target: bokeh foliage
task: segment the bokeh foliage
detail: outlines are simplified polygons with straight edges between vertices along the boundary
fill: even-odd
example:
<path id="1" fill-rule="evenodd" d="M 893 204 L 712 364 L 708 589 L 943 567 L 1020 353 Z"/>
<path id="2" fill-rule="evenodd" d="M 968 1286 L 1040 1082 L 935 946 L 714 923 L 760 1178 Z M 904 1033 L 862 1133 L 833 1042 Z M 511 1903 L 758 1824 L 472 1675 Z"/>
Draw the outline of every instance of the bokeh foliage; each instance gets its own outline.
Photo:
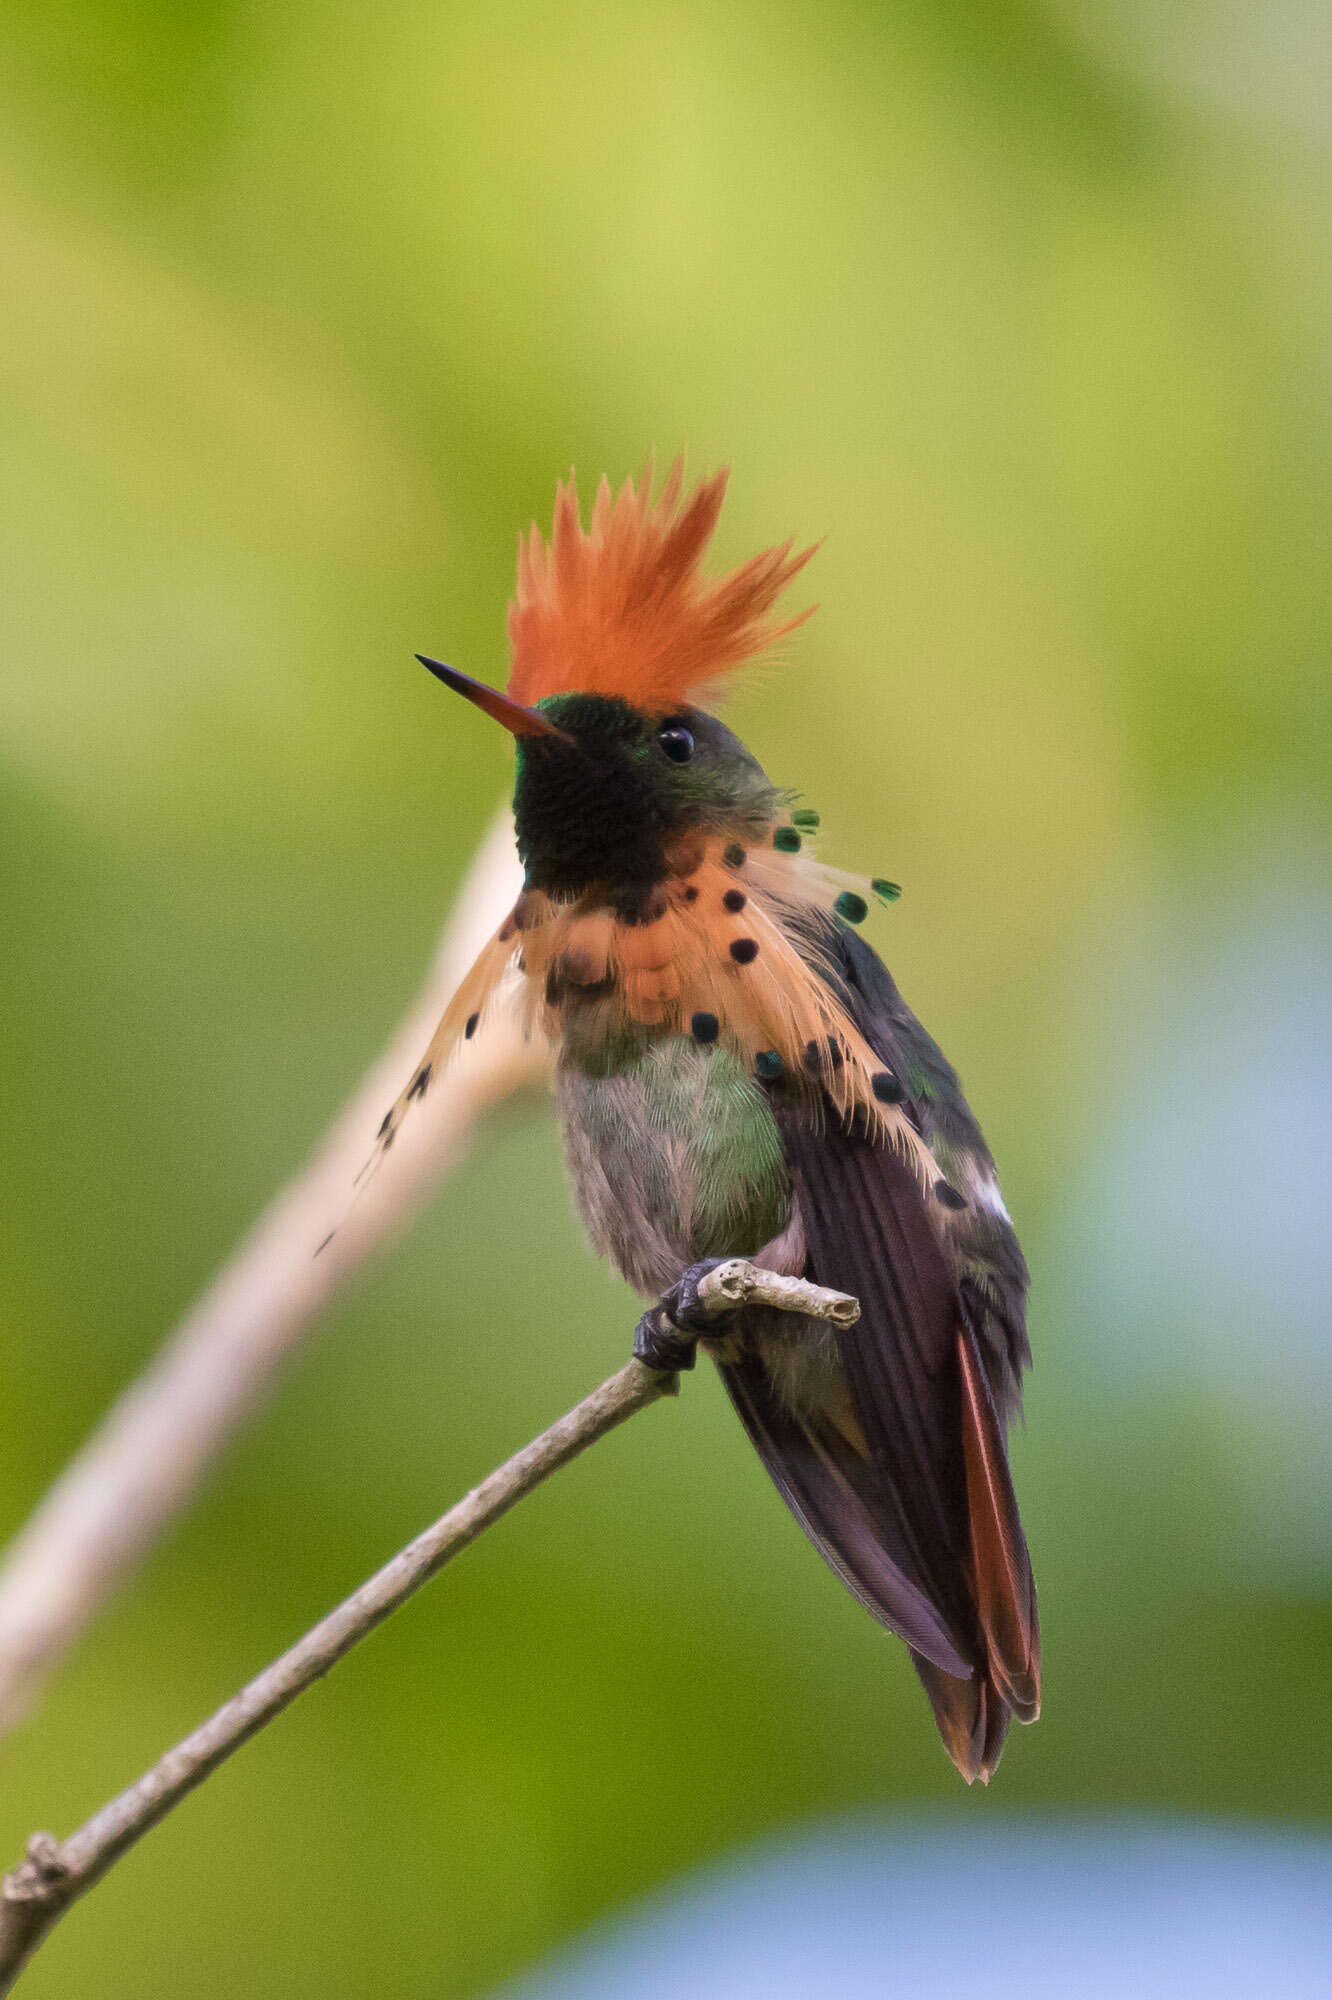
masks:
<path id="1" fill-rule="evenodd" d="M 1328 1064 L 1309 997 L 1326 983 L 1331 465 L 1328 140 L 1289 44 L 1318 14 L 1274 5 L 1238 60 L 1201 9 L 1194 41 L 1123 0 L 615 6 L 251 5 L 238 0 L 11 0 L 0 29 L 0 551 L 3 953 L 0 1526 L 22 1514 L 309 1143 L 402 1007 L 507 772 L 505 745 L 412 666 L 419 647 L 498 679 L 515 536 L 572 461 L 587 485 L 685 445 L 693 470 L 735 465 L 720 557 L 793 534 L 828 538 L 809 577 L 821 611 L 730 710 L 769 768 L 823 809 L 829 858 L 890 873 L 908 892 L 871 935 L 962 1070 L 991 1135 L 1036 1271 L 1030 1433 L 1016 1447 L 1048 1631 L 1049 1712 L 967 1810 L 1138 1803 L 1308 1819 L 1328 1812 L 1332 1751 L 1316 1715 L 1332 1652 L 1321 1435 L 1330 1402 L 1327 1328 L 1307 1316 L 1326 1178 L 1300 1122 Z M 909 1668 L 808 1554 L 703 1372 L 678 1403 L 638 1419 L 511 1520 L 161 1830 L 62 1929 L 27 1982 L 31 1994 L 471 1995 L 628 1896 L 761 1831 L 843 1805 L 954 1793 Z M 636 1306 L 586 1255 L 565 1203 L 554 1131 L 508 1121 L 312 1347 L 206 1495 L 0 1753 L 5 1854 L 36 1824 L 71 1827 L 430 1515 L 621 1358 Z"/>

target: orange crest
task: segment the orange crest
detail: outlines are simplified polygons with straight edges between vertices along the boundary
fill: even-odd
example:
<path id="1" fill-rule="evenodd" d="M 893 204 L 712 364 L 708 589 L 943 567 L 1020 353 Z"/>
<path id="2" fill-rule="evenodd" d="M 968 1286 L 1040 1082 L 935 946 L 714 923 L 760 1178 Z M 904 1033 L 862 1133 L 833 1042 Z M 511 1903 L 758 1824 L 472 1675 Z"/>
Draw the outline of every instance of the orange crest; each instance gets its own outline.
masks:
<path id="1" fill-rule="evenodd" d="M 562 691 L 619 696 L 657 715 L 679 707 L 696 691 L 802 623 L 809 610 L 781 623 L 767 617 L 776 598 L 814 553 L 813 546 L 793 555 L 791 542 L 764 551 L 723 578 L 709 581 L 699 567 L 718 518 L 729 474 L 724 468 L 682 501 L 682 460 L 676 459 L 654 504 L 651 462 L 638 485 L 628 479 L 614 500 L 604 477 L 598 488 L 587 533 L 582 528 L 574 478 L 557 486 L 551 541 L 545 545 L 535 524 L 519 544 L 517 596 L 508 613 L 513 662 L 508 693 L 525 706 Z"/>

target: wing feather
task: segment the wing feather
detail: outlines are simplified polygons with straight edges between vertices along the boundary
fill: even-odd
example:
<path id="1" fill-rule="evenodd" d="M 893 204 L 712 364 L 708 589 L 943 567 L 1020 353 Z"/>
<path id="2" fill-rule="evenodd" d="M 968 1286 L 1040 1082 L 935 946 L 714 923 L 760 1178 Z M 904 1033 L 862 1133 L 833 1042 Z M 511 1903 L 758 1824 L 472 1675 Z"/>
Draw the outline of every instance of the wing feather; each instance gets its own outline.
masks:
<path id="1" fill-rule="evenodd" d="M 960 1389 L 953 1358 L 958 1306 L 955 1286 L 923 1214 L 916 1176 L 891 1147 L 857 1138 L 831 1120 L 820 1134 L 798 1124 L 783 1131 L 787 1157 L 794 1174 L 808 1254 L 807 1273 L 814 1281 L 850 1291 L 861 1301 L 861 1320 L 838 1335 L 843 1371 L 885 1496 L 900 1519 L 908 1580 L 937 1606 L 964 1661 L 975 1659 L 975 1616 L 963 1578 L 969 1537 L 961 1437 Z"/>
<path id="2" fill-rule="evenodd" d="M 749 1350 L 738 1361 L 723 1363 L 720 1370 L 729 1395 L 764 1464 L 805 1533 L 831 1567 L 869 1612 L 949 1675 L 965 1677 L 971 1670 L 936 1606 L 911 1578 L 912 1559 L 905 1546 L 907 1525 L 878 1480 L 874 1463 L 858 1452 L 834 1425 L 792 1411 L 776 1392 L 761 1359 Z"/>
<path id="3" fill-rule="evenodd" d="M 994 1367 L 1015 1383 L 1022 1347 L 1009 1336 L 1005 1353 L 989 1359 L 967 1304 L 970 1281 L 956 1270 L 918 1174 L 891 1143 L 838 1117 L 830 1104 L 821 1126 L 799 1107 L 782 1115 L 783 1140 L 807 1248 L 807 1276 L 858 1296 L 862 1318 L 837 1338 L 855 1420 L 866 1440 L 870 1463 L 856 1490 L 903 1582 L 936 1609 L 955 1655 L 974 1671 L 966 1676 L 891 1615 L 878 1614 L 906 1638 L 948 1750 L 966 1777 L 990 1777 L 1012 1718 L 1033 1721 L 1040 1709 L 1039 1637 L 1034 1582 L 1007 1463 Z M 837 926 L 813 942 L 868 1046 L 902 1080 L 909 1074 L 911 1050 L 902 1044 L 908 1016 L 886 971 L 868 948 Z"/>

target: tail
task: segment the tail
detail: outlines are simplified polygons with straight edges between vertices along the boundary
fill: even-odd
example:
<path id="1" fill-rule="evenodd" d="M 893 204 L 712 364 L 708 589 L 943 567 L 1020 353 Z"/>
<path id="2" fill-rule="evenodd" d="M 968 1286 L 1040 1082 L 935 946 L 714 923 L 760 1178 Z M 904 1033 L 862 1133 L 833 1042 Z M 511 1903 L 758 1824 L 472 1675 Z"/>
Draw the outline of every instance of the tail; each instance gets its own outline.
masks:
<path id="1" fill-rule="evenodd" d="M 913 1649 L 911 1658 L 932 1706 L 939 1733 L 949 1757 L 969 1785 L 978 1778 L 987 1785 L 997 1767 L 1013 1713 L 995 1686 L 985 1665 L 977 1667 L 969 1680 L 960 1680 L 946 1674 Z"/>
<path id="2" fill-rule="evenodd" d="M 965 1780 L 988 1782 L 997 1767 L 1011 1721 L 1034 1722 L 1039 1712 L 1039 1642 L 1034 1585 L 996 1414 L 974 1334 L 965 1320 L 955 1337 L 965 1515 L 957 1524 L 968 1548 L 955 1576 L 950 1611 L 912 1578 L 912 1547 L 890 1489 L 852 1427 L 810 1410 L 797 1414 L 778 1396 L 759 1350 L 721 1365 L 723 1381 L 760 1455 L 799 1523 L 828 1563 L 877 1620 L 906 1641 L 948 1754 Z"/>

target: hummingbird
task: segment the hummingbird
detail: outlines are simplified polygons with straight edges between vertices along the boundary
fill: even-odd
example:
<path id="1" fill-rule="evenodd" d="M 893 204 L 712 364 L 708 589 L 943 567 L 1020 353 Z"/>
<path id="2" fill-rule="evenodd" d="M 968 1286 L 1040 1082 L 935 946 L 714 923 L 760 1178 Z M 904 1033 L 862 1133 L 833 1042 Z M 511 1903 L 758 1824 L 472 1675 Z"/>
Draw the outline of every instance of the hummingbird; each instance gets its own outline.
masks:
<path id="1" fill-rule="evenodd" d="M 858 930 L 873 904 L 897 898 L 892 881 L 840 874 L 814 856 L 818 814 L 801 808 L 706 705 L 723 677 L 804 621 L 772 615 L 776 600 L 816 551 L 786 542 L 713 579 L 702 568 L 728 482 L 723 470 L 686 495 L 678 459 L 654 500 L 652 467 L 614 495 L 603 478 L 584 530 L 574 479 L 558 485 L 549 542 L 534 525 L 519 545 L 517 592 L 507 617 L 513 667 L 504 693 L 422 654 L 423 665 L 515 737 L 514 821 L 525 886 L 450 1002 L 428 1049 L 378 1131 L 375 1159 L 496 1007 L 512 1004 L 555 1051 L 555 1089 L 573 1192 L 592 1244 L 648 1300 L 634 1350 L 655 1367 L 688 1367 L 701 1341 L 772 1480 L 809 1540 L 871 1614 L 907 1645 L 948 1754 L 968 1783 L 994 1773 L 1010 1723 L 1040 1712 L 1037 1596 L 1004 1446 L 1030 1356 L 1025 1327 L 1027 1271 L 985 1141 L 953 1071 Z M 748 1305 L 720 1324 L 699 1314 L 697 1286 L 718 1261 L 739 1257 L 855 1295 L 862 1312 L 850 1328 Z"/>

